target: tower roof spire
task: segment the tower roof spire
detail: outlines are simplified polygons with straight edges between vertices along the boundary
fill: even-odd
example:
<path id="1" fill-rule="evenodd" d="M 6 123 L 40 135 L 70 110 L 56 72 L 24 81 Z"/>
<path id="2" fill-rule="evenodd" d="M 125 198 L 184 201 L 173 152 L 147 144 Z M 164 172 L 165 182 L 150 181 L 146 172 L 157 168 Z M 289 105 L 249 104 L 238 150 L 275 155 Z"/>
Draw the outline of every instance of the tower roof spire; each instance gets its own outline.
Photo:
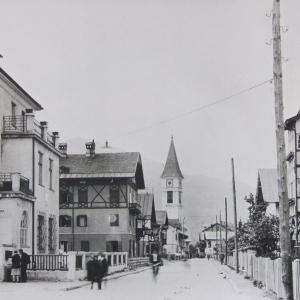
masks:
<path id="1" fill-rule="evenodd" d="M 162 172 L 161 178 L 174 177 L 184 178 L 181 172 L 178 161 L 177 157 L 173 140 L 173 136 L 172 134 L 171 141 L 166 163 L 164 169 L 163 174 Z"/>

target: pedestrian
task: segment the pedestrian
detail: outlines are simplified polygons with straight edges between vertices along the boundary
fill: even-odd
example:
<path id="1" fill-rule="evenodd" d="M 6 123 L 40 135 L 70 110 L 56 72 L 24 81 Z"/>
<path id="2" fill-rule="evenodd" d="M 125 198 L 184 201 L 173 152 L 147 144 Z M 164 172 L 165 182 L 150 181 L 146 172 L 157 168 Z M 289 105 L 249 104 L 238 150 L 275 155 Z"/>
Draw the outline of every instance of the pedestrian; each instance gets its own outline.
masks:
<path id="1" fill-rule="evenodd" d="M 225 257 L 224 253 L 221 252 L 219 255 L 219 256 L 221 262 L 221 266 L 223 264 L 224 258 Z"/>
<path id="2" fill-rule="evenodd" d="M 12 257 L 12 269 L 11 273 L 13 282 L 20 282 L 21 269 L 21 261 L 20 254 L 19 256 L 17 249 L 16 251 L 15 249 L 14 254 Z"/>
<path id="3" fill-rule="evenodd" d="M 19 253 L 21 257 L 21 282 L 27 283 L 27 266 L 30 262 L 30 256 L 26 253 L 22 250 L 24 249 L 19 249 Z"/>
<path id="4" fill-rule="evenodd" d="M 208 261 L 210 258 L 210 254 L 208 252 L 207 257 Z"/>
<path id="5" fill-rule="evenodd" d="M 99 267 L 98 278 L 98 289 L 101 290 L 101 285 L 103 277 L 107 274 L 108 270 L 108 266 L 106 258 L 104 254 L 105 253 L 100 253 L 99 257 L 100 259 Z"/>
<path id="6" fill-rule="evenodd" d="M 99 275 L 98 277 L 99 269 L 99 265 L 100 265 L 98 260 L 93 253 L 90 256 L 91 259 L 87 262 L 87 278 L 91 283 L 91 289 L 93 289 L 93 286 L 94 282 L 98 282 L 99 280 Z"/>

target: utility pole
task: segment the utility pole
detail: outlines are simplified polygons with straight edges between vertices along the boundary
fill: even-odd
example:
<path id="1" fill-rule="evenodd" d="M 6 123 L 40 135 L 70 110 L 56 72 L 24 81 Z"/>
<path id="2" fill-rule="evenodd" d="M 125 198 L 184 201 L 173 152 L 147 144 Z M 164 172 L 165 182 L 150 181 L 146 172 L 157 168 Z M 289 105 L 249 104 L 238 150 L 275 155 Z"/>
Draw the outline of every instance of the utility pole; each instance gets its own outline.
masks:
<path id="1" fill-rule="evenodd" d="M 222 236 L 221 231 L 222 227 L 221 222 L 221 210 L 220 212 L 220 250 L 222 253 Z"/>
<path id="2" fill-rule="evenodd" d="M 218 259 L 218 254 L 217 241 L 218 241 L 217 234 L 218 229 L 217 224 L 217 214 L 216 217 L 216 254 Z"/>
<path id="3" fill-rule="evenodd" d="M 239 267 L 238 250 L 238 244 L 237 227 L 237 216 L 236 199 L 235 181 L 234 168 L 234 162 L 233 158 L 231 159 L 232 163 L 232 176 L 233 192 L 233 196 L 234 212 L 234 216 L 235 234 L 235 243 L 236 261 L 236 273 L 239 273 Z"/>
<path id="4" fill-rule="evenodd" d="M 279 200 L 280 238 L 280 242 L 282 266 L 282 278 L 285 294 L 287 300 L 293 300 L 292 271 L 291 246 L 289 232 L 289 206 L 287 186 L 287 172 L 285 148 L 284 129 L 283 104 L 282 79 L 282 65 L 280 23 L 280 0 L 273 0 L 273 18 L 272 22 L 273 32 L 273 62 L 275 105 L 276 138 L 277 152 L 278 191 Z"/>
<path id="5" fill-rule="evenodd" d="M 227 249 L 227 199 L 225 196 L 225 263 L 227 266 L 227 254 L 228 256 Z"/>

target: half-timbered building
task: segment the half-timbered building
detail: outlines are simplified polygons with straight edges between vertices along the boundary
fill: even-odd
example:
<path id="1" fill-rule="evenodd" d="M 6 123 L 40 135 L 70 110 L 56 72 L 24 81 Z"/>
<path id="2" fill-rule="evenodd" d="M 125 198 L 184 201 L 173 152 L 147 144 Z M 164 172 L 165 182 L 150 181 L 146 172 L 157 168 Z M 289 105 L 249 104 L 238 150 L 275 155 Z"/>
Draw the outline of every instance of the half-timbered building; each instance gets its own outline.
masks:
<path id="1" fill-rule="evenodd" d="M 136 216 L 141 213 L 141 208 L 137 201 L 138 189 L 145 189 L 142 164 L 140 154 L 136 152 L 108 153 L 95 153 L 95 145 L 94 141 L 86 144 L 86 154 L 67 155 L 67 144 L 60 144 L 60 149 L 64 152 L 64 156 L 60 161 L 60 218 L 59 222 L 60 230 L 60 250 L 65 251 L 73 250 L 78 251 L 124 251 L 129 253 L 129 257 L 137 255 L 136 238 Z"/>

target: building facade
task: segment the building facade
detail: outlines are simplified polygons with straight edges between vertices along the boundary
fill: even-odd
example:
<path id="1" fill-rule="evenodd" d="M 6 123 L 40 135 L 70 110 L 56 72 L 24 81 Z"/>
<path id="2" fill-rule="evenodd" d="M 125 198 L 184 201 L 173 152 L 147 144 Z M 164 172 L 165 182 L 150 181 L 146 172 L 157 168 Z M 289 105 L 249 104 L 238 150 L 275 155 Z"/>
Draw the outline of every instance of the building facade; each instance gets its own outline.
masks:
<path id="1" fill-rule="evenodd" d="M 8 262 L 8 258 L 14 250 L 21 248 L 29 254 L 58 254 L 58 220 L 59 212 L 58 208 L 59 186 L 59 158 L 61 154 L 58 149 L 59 134 L 48 130 L 48 122 L 38 122 L 34 117 L 36 112 L 44 108 L 37 102 L 12 79 L 5 71 L 0 68 L 0 125 L 1 135 L 0 139 L 1 145 L 0 150 L 1 154 L 0 165 L 0 280 L 3 275 L 3 268 Z"/>
<path id="2" fill-rule="evenodd" d="M 288 194 L 290 205 L 290 222 L 291 234 L 292 246 L 300 246 L 299 235 L 299 229 L 300 220 L 299 216 L 300 206 L 300 110 L 294 117 L 290 118 L 285 121 L 285 129 L 287 132 L 287 141 L 288 139 L 287 153 L 288 153 L 286 158 L 287 164 L 287 176 Z"/>
<path id="3" fill-rule="evenodd" d="M 173 140 L 172 136 L 170 146 L 165 166 L 163 172 L 161 176 L 162 184 L 162 210 L 165 210 L 167 212 L 168 220 L 167 238 L 166 245 L 164 245 L 164 253 L 177 254 L 185 252 L 186 244 L 185 239 L 188 237 L 185 233 L 183 224 L 184 218 L 182 209 L 183 203 L 183 176 L 180 169 L 177 157 Z"/>
<path id="4" fill-rule="evenodd" d="M 60 232 L 60 248 L 64 253 L 70 250 L 77 251 L 94 251 L 98 250 L 112 252 L 119 251 L 128 252 L 130 257 L 137 255 L 136 234 L 136 216 L 141 213 L 141 208 L 137 201 L 138 189 L 145 189 L 141 158 L 139 153 L 95 153 L 95 141 L 86 144 L 86 155 L 67 155 L 67 144 L 60 144 L 60 149 L 64 152 L 64 156 L 60 161 L 60 195 L 59 206 L 60 216 L 59 220 Z"/>

